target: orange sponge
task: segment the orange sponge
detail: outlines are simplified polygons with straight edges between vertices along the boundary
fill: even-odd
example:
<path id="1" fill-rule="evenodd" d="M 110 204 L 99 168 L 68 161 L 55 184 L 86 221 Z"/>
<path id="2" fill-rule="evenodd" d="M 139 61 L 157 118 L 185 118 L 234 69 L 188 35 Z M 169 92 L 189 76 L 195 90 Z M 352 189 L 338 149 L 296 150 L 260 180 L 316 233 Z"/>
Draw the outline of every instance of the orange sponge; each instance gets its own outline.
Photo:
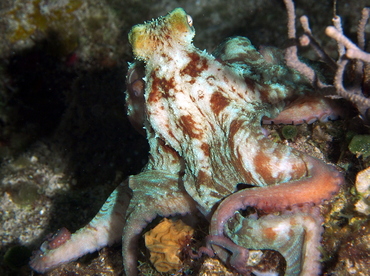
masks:
<path id="1" fill-rule="evenodd" d="M 180 220 L 174 221 L 170 219 L 164 218 L 156 227 L 144 234 L 146 246 L 150 252 L 150 260 L 158 272 L 166 272 L 180 269 L 182 263 L 179 257 L 179 254 L 184 246 L 186 241 L 193 235 L 194 230 Z"/>

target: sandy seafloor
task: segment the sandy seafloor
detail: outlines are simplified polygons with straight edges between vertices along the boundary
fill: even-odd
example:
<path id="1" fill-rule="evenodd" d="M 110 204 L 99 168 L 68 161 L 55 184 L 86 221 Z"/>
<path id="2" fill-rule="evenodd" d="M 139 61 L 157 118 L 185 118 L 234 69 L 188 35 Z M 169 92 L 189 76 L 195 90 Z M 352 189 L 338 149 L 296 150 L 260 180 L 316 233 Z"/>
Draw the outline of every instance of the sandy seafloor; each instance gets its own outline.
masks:
<path id="1" fill-rule="evenodd" d="M 74 231 L 86 224 L 96 213 L 114 188 L 129 175 L 138 173 L 146 163 L 148 148 L 145 138 L 136 133 L 129 123 L 125 112 L 125 78 L 128 62 L 134 61 L 127 39 L 127 33 L 133 25 L 164 15 L 176 7 L 183 7 L 193 18 L 196 31 L 194 43 L 198 48 L 212 51 L 224 38 L 236 35 L 247 36 L 256 47 L 267 45 L 283 48 L 287 41 L 285 9 L 282 0 L 180 1 L 95 1 L 42 0 L 20 1 L 3 0 L 0 4 L 0 199 L 0 275 L 38 275 L 27 266 L 27 257 L 30 251 L 36 250 L 47 235 L 64 226 Z M 321 209 L 326 215 L 322 249 L 323 275 L 370 275 L 370 230 L 367 216 L 356 211 L 353 204 L 360 198 L 354 188 L 356 173 L 369 166 L 369 158 L 359 157 L 349 151 L 346 137 L 355 134 L 369 134 L 369 129 L 357 116 L 355 112 L 349 112 L 346 118 L 333 122 L 298 126 L 298 136 L 292 140 L 280 140 L 336 165 L 346 174 L 346 184 L 338 196 Z M 77 261 L 52 271 L 46 275 L 122 275 L 120 246 L 116 245 L 87 256 Z M 333 1 L 301 1 L 296 1 L 297 15 L 306 14 L 309 18 L 314 35 L 332 57 L 336 57 L 336 43 L 325 36 L 324 29 L 331 24 Z M 337 13 L 342 17 L 344 33 L 355 42 L 357 24 L 363 7 L 370 4 L 368 0 L 345 1 L 337 0 Z M 196 274 L 200 266 L 209 267 L 202 275 L 231 275 L 224 266 L 202 259 L 185 266 L 175 275 Z M 161 275 L 150 266 L 147 253 L 141 242 L 139 256 L 141 275 Z M 282 126 L 268 126 L 272 137 L 281 136 Z M 302 49 L 301 54 L 308 59 L 316 59 L 312 51 Z M 12 251 L 16 252 L 12 258 L 3 258 Z M 370 24 L 365 32 L 370 39 Z M 264 261 L 273 268 L 273 261 Z"/>

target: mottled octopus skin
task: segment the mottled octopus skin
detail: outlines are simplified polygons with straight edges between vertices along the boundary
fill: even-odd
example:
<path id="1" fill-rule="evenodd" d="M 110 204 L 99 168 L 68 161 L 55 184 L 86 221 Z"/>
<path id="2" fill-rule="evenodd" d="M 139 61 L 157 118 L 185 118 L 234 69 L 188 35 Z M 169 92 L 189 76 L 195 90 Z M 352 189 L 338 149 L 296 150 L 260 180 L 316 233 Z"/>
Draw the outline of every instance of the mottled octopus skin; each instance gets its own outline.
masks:
<path id="1" fill-rule="evenodd" d="M 238 37 L 227 40 L 218 48 L 213 56 L 196 48 L 192 43 L 194 32 L 191 18 L 179 7 L 166 16 L 144 24 L 134 26 L 128 36 L 136 59 L 145 62 L 145 78 L 141 82 L 137 64 L 131 64 L 128 78 L 129 90 L 127 96 L 128 112 L 137 127 L 144 126 L 150 146 L 149 161 L 142 173 L 130 177 L 111 196 L 93 221 L 72 235 L 71 239 L 56 249 L 39 253 L 30 263 L 35 270 L 43 272 L 59 264 L 76 258 L 82 254 L 98 249 L 116 240 L 122 233 L 124 267 L 126 275 L 132 276 L 137 274 L 136 244 L 144 227 L 157 216 L 183 215 L 200 211 L 206 218 L 211 219 L 211 232 L 210 241 L 223 260 L 226 252 L 217 246 L 217 240 L 226 240 L 226 234 L 239 244 L 240 252 L 234 251 L 232 257 L 237 264 L 244 259 L 235 257 L 244 250 L 243 231 L 240 235 L 241 241 L 232 236 L 237 230 L 224 231 L 227 222 L 239 208 L 254 206 L 266 212 L 297 208 L 307 203 L 318 204 L 338 191 L 343 178 L 332 166 L 285 145 L 274 143 L 265 137 L 261 129 L 262 117 L 275 118 L 286 104 L 297 101 L 302 97 L 317 96 L 308 83 L 301 75 L 285 66 L 281 57 L 272 49 L 266 49 L 260 54 L 246 38 Z M 298 252 L 300 261 L 297 265 L 300 275 L 312 275 L 306 267 L 318 263 L 319 254 L 309 261 L 302 252 Z M 299 232 L 295 237 L 303 242 L 302 247 L 318 247 L 318 241 L 312 242 L 299 239 Z M 252 184 L 257 187 L 237 192 L 238 183 Z M 80 241 L 86 237 L 93 242 L 84 247 Z M 256 225 L 263 225 L 270 217 L 256 221 Z M 292 219 L 283 214 L 278 222 Z M 145 83 L 145 93 L 142 101 L 142 87 Z M 247 243 L 252 249 L 258 245 Z M 240 265 L 235 267 L 244 272 Z M 233 205 L 231 198 L 237 199 Z M 76 243 L 84 249 L 76 248 Z M 276 54 L 276 58 L 268 58 Z M 278 220 L 274 216 L 271 221 Z"/>
<path id="2" fill-rule="evenodd" d="M 305 275 L 318 275 L 320 271 L 320 261 L 316 256 L 320 256 L 319 247 L 304 245 L 311 244 L 319 244 L 323 230 L 321 226 L 322 221 L 320 218 L 320 214 L 316 212 L 308 213 L 297 212 L 292 214 L 289 213 L 278 216 L 272 215 L 268 215 L 258 219 L 252 218 L 245 218 L 237 213 L 226 228 L 227 236 L 235 243 L 246 248 L 253 249 L 267 249 L 279 251 L 285 259 L 287 264 L 285 275 L 293 276 L 302 274 L 303 270 Z M 244 267 L 246 260 L 243 260 Z M 251 271 L 255 272 L 253 267 Z M 234 252 L 239 252 L 238 249 Z"/>

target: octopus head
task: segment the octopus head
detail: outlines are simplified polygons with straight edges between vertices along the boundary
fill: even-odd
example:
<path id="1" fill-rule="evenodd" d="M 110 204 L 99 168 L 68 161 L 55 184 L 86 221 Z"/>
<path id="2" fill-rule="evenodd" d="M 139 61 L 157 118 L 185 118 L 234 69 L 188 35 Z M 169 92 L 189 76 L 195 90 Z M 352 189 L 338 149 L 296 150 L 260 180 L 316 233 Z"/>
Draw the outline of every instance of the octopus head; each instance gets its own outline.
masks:
<path id="1" fill-rule="evenodd" d="M 183 47 L 190 44 L 195 34 L 192 18 L 181 8 L 177 8 L 165 16 L 159 18 L 143 24 L 135 25 L 131 30 L 129 34 L 129 41 L 132 46 L 134 55 L 137 59 L 145 61 L 149 59 L 149 56 L 153 56 L 153 52 L 159 52 L 163 49 L 170 47 L 170 48 Z"/>

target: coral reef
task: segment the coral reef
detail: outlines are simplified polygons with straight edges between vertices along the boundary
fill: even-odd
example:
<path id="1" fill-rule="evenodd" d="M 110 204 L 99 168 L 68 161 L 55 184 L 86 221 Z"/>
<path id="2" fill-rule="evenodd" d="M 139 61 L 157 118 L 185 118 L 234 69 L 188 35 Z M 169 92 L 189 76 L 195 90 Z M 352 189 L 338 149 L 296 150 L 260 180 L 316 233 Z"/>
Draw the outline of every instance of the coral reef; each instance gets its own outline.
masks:
<path id="1" fill-rule="evenodd" d="M 362 119 L 367 123 L 370 119 L 368 118 L 369 112 L 370 101 L 363 92 L 362 82 L 368 78 L 366 75 L 368 71 L 364 69 L 364 64 L 370 62 L 370 53 L 365 52 L 365 28 L 370 15 L 370 8 L 364 7 L 362 10 L 362 16 L 358 23 L 357 34 L 358 45 L 354 44 L 344 35 L 340 16 L 334 13 L 333 20 L 333 26 L 329 26 L 325 29 L 325 33 L 336 41 L 338 45 L 338 59 L 335 61 L 323 50 L 315 39 L 309 25 L 309 20 L 307 16 L 301 16 L 300 20 L 304 33 L 301 37 L 297 38 L 296 34 L 295 19 L 295 10 L 293 0 L 284 0 L 288 14 L 288 36 L 290 40 L 295 41 L 292 46 L 288 47 L 285 52 L 285 58 L 288 66 L 295 69 L 307 77 L 313 85 L 322 90 L 328 90 L 327 94 L 334 91 L 339 96 L 348 100 L 354 104 L 358 110 Z M 313 68 L 299 60 L 297 53 L 297 40 L 301 46 L 306 46 L 310 45 L 317 53 L 321 61 L 325 62 L 330 69 L 334 71 L 333 85 L 323 82 Z M 344 87 L 345 69 L 350 62 L 354 63 L 352 82 L 347 88 Z"/>

